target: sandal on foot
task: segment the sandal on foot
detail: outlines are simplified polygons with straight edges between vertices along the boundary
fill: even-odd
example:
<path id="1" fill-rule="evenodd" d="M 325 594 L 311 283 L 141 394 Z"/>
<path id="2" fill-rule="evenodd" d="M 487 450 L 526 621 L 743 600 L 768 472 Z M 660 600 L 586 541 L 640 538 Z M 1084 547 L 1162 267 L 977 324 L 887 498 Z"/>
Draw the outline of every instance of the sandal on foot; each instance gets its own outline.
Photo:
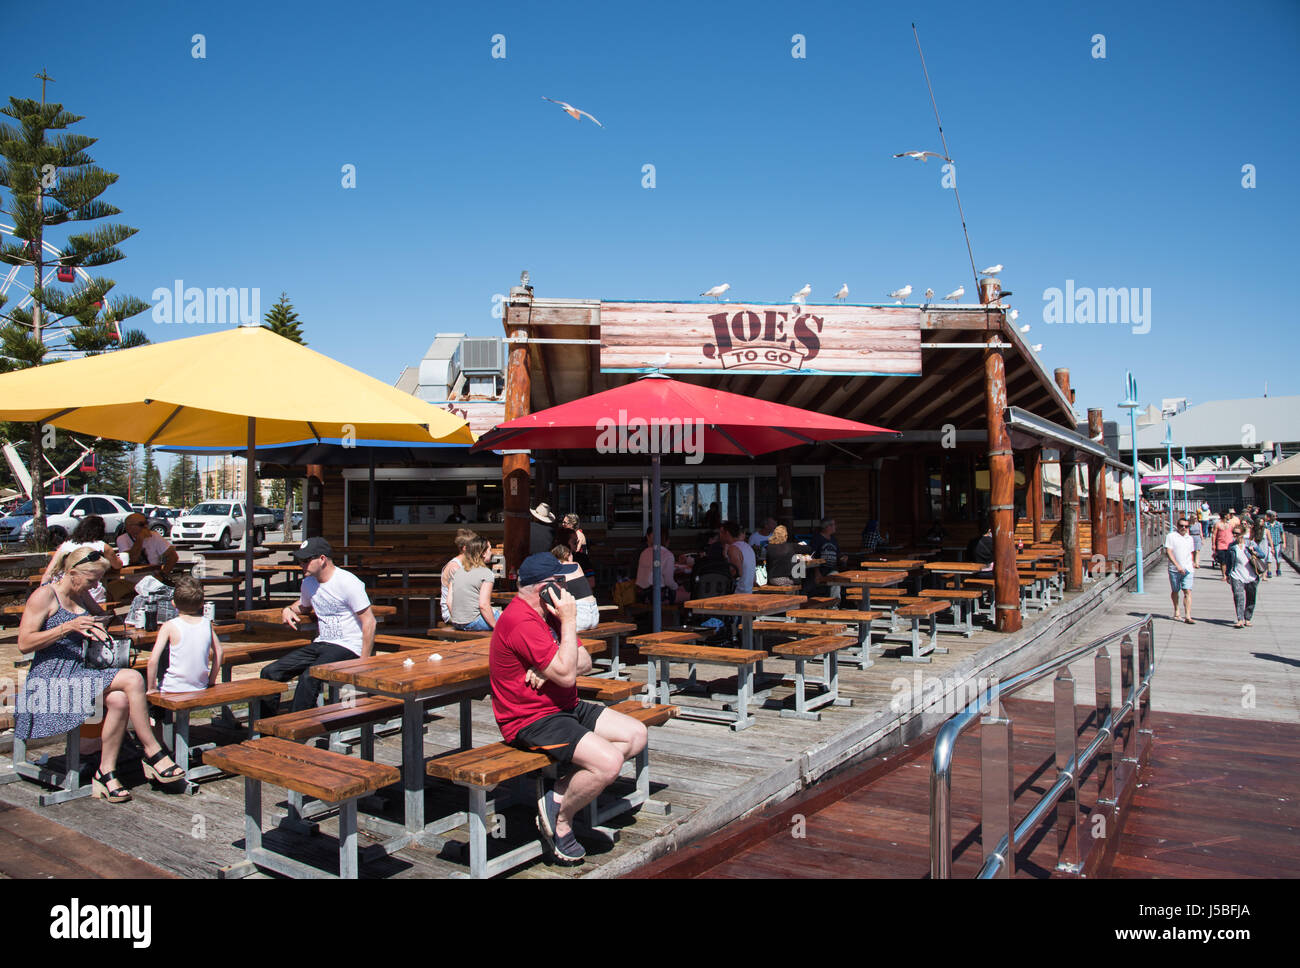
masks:
<path id="1" fill-rule="evenodd" d="M 165 770 L 159 770 L 158 765 L 162 760 L 170 758 L 170 754 L 161 746 L 156 754 L 142 758 L 142 768 L 147 778 L 157 783 L 165 785 L 180 782 L 186 780 L 186 773 L 179 765 L 175 764 Z"/>
<path id="2" fill-rule="evenodd" d="M 98 799 L 102 798 L 111 803 L 122 803 L 132 800 L 133 796 L 121 786 L 114 771 L 104 774 L 96 770 L 92 779 L 92 797 Z M 114 782 L 118 783 L 117 789 L 111 788 L 107 785 Z"/>

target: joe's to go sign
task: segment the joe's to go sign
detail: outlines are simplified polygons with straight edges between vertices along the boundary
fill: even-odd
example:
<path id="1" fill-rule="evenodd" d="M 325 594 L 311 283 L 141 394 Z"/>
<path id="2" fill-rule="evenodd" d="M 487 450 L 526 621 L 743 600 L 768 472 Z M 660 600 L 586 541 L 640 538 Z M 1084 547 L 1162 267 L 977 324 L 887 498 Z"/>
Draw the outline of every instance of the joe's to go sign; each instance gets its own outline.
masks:
<path id="1" fill-rule="evenodd" d="M 809 314 L 799 314 L 790 326 L 790 313 L 773 310 L 764 311 L 761 316 L 758 312 L 747 310 L 734 313 L 718 313 L 708 317 L 713 326 L 715 342 L 703 344 L 702 351 L 706 358 L 718 360 L 724 368 L 750 366 L 799 369 L 804 362 L 816 358 L 821 346 L 819 335 L 824 325 L 824 318 Z"/>

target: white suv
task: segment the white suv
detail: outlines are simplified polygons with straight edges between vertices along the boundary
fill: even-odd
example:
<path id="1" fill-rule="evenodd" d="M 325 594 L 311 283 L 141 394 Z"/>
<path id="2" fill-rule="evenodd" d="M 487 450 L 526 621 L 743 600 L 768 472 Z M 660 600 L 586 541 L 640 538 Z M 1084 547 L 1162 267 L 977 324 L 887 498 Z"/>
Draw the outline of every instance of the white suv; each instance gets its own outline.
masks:
<path id="1" fill-rule="evenodd" d="M 199 544 L 209 544 L 220 551 L 228 549 L 235 543 L 242 542 L 247 527 L 243 503 L 227 500 L 203 502 L 175 520 L 172 525 L 170 538 L 173 545 L 178 547 Z M 264 538 L 266 529 L 273 523 L 273 515 L 254 516 L 254 544 L 260 544 Z"/>
<path id="2" fill-rule="evenodd" d="M 66 540 L 83 518 L 89 515 L 98 515 L 104 519 L 106 537 L 111 541 L 121 532 L 123 523 L 132 510 L 130 505 L 120 497 L 98 494 L 78 494 L 72 495 L 46 496 L 44 500 L 47 528 L 51 542 L 56 544 Z M 32 536 L 34 524 L 33 502 L 29 500 L 19 507 L 13 514 L 0 518 L 0 545 L 12 545 L 28 541 Z"/>

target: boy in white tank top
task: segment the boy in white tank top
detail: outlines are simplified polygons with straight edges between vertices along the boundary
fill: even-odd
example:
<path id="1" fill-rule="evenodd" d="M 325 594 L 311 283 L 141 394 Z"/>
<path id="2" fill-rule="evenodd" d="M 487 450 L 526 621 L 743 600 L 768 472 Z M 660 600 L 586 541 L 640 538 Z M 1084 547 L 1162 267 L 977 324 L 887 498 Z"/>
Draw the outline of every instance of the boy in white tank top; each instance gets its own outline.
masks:
<path id="1" fill-rule="evenodd" d="M 203 615 L 204 593 L 201 584 L 190 576 L 176 578 L 173 602 L 179 614 L 161 626 L 149 660 L 147 671 L 147 689 L 166 693 L 199 691 L 219 680 L 218 673 L 222 660 L 222 649 L 210 621 Z M 165 666 L 163 660 L 164 651 L 168 654 Z"/>

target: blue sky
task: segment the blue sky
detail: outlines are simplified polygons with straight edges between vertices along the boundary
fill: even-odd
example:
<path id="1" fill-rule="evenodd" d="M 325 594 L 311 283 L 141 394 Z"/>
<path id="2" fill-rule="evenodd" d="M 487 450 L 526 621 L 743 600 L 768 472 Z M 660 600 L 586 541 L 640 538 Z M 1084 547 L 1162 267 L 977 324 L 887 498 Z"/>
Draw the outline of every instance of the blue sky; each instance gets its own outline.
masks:
<path id="1" fill-rule="evenodd" d="M 0 95 L 40 96 L 33 74 L 43 67 L 56 79 L 48 96 L 87 118 L 73 129 L 99 138 L 92 155 L 122 178 L 106 197 L 139 232 L 112 273 L 122 291 L 144 298 L 172 285 L 260 288 L 263 312 L 284 289 L 301 315 L 309 345 L 390 383 L 421 356 L 437 330 L 499 335 L 491 304 L 528 268 L 538 296 L 684 300 L 726 281 L 735 300 L 780 301 L 808 282 L 818 303 L 847 281 L 853 301 L 877 301 L 895 287 L 975 290 L 951 191 L 941 188 L 939 163 L 892 159 L 893 152 L 940 147 L 909 23 L 917 22 L 954 160 L 978 268 L 996 262 L 1047 368 L 1069 366 L 1080 407 L 1101 406 L 1115 419 L 1126 367 L 1134 369 L 1144 401 L 1252 396 L 1300 393 L 1294 230 L 1300 211 L 1295 175 L 1300 5 L 1290 0 L 1228 8 L 1208 3 L 994 4 L 658 3 L 654 4 L 190 3 L 7 4 Z M 1044 324 L 1043 291 L 1074 286 L 1150 288 L 1150 331 L 1138 336 L 1127 326 Z M 196 334 L 197 326 L 155 324 L 146 314 L 135 321 L 154 341 Z M 571 120 L 542 95 L 571 101 L 607 126 Z M 63 33 L 20 57 L 18 38 L 47 36 L 55 19 Z M 342 188 L 342 165 L 356 165 L 356 189 Z M 1094 33 L 1106 36 L 1106 59 L 1091 57 Z M 506 36 L 506 58 L 492 59 L 493 34 Z M 656 188 L 642 188 L 642 165 L 655 165 Z M 791 57 L 793 34 L 806 37 L 806 58 Z M 1244 164 L 1256 166 L 1256 188 L 1242 188 Z M 192 57 L 192 35 L 204 34 L 206 58 Z"/>

